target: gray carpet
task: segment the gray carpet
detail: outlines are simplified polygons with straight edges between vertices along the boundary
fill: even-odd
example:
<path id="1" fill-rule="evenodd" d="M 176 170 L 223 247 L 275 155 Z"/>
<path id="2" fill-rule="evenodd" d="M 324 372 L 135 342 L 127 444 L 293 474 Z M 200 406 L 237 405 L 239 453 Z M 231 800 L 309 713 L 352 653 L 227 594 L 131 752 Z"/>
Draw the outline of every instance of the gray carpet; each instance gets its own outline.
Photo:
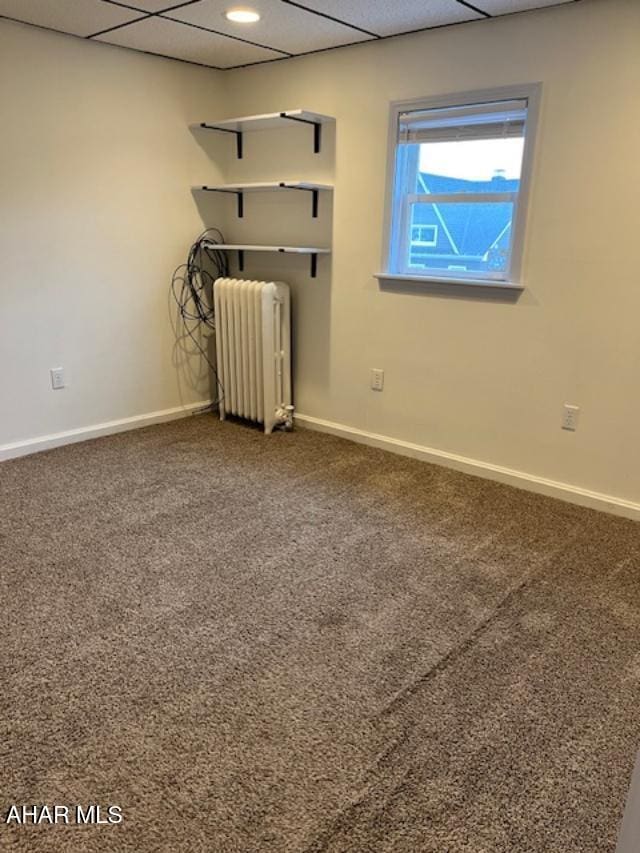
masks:
<path id="1" fill-rule="evenodd" d="M 121 825 L 0 826 L 0 849 L 20 851 L 183 851 L 296 853 L 370 851 L 458 853 L 611 853 L 640 736 L 640 525 L 307 431 L 270 436 L 206 416 L 106 438 L 2 464 L 0 471 L 1 608 L 0 785 L 2 815 L 13 804 L 118 805 L 125 816 Z"/>

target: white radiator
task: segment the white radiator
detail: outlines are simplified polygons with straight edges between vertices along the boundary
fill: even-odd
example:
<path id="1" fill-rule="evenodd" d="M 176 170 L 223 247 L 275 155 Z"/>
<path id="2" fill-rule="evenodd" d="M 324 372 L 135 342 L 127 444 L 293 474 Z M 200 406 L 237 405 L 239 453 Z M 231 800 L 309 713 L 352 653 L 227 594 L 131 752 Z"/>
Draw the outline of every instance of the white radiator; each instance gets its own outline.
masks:
<path id="1" fill-rule="evenodd" d="M 288 285 L 280 282 L 266 282 L 221 278 L 214 283 L 214 303 L 216 322 L 216 351 L 218 376 L 221 387 L 220 417 L 223 421 L 227 413 L 264 424 L 265 433 L 271 433 L 273 427 L 279 424 L 290 426 L 292 417 L 290 292 Z"/>

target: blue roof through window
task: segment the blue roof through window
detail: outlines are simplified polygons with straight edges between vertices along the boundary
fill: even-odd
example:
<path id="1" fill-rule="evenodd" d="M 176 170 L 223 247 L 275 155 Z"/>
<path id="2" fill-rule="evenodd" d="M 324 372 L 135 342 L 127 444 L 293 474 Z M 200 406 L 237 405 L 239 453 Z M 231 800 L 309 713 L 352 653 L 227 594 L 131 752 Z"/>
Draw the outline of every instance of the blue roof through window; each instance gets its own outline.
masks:
<path id="1" fill-rule="evenodd" d="M 492 246 L 502 249 L 507 249 L 513 209 L 511 203 L 456 203 L 432 205 L 425 203 L 414 206 L 413 225 L 439 225 L 438 246 L 428 254 L 442 253 L 483 258 Z M 418 179 L 417 191 L 422 194 L 426 189 L 427 193 L 442 194 L 463 192 L 479 193 L 516 192 L 519 187 L 519 179 L 507 179 L 499 174 L 487 181 L 473 181 L 421 172 Z"/>

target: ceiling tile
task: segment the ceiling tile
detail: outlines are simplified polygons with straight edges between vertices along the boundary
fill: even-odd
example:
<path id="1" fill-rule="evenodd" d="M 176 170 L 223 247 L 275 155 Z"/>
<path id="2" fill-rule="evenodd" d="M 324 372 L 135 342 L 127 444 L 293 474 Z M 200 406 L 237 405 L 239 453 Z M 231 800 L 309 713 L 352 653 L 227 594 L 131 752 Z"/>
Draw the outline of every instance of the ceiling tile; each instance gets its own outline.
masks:
<path id="1" fill-rule="evenodd" d="M 103 2 L 116 2 L 145 12 L 152 13 L 158 12 L 175 7 L 181 3 L 188 2 L 193 2 L 193 0 L 103 0 Z"/>
<path id="2" fill-rule="evenodd" d="M 292 53 L 301 53 L 371 39 L 371 36 L 352 28 L 308 12 L 278 0 L 252 0 L 250 5 L 262 15 L 260 21 L 251 25 L 234 24 L 226 19 L 224 13 L 233 3 L 228 0 L 201 0 L 201 2 L 167 13 L 171 18 L 184 21 L 241 38 L 273 48 Z"/>
<path id="3" fill-rule="evenodd" d="M 217 67 L 227 67 L 272 59 L 282 58 L 282 53 L 268 50 L 158 17 L 151 17 L 98 37 L 97 41 Z"/>
<path id="4" fill-rule="evenodd" d="M 499 15 L 545 7 L 564 4 L 574 0 L 479 0 L 473 4 L 491 15 Z"/>
<path id="5" fill-rule="evenodd" d="M 301 5 L 370 31 L 382 36 L 386 36 L 409 31 L 482 18 L 482 15 L 454 0 L 395 0 L 389 3 L 372 0 L 300 0 Z"/>
<path id="6" fill-rule="evenodd" d="M 0 0 L 0 14 L 23 22 L 42 26 L 63 32 L 81 36 L 86 36 L 120 24 L 140 18 L 142 13 L 97 0 L 63 0 L 57 3 L 50 0 Z"/>

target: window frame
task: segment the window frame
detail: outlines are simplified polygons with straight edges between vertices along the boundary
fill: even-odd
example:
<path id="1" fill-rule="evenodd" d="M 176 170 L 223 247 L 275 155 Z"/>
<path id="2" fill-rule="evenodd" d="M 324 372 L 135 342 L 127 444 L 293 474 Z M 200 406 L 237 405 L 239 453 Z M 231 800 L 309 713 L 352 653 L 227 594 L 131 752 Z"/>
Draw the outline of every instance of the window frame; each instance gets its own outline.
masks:
<path id="1" fill-rule="evenodd" d="M 542 83 L 528 83 L 501 87 L 391 102 L 389 124 L 382 263 L 384 272 L 376 274 L 378 279 L 416 282 L 471 285 L 523 290 L 523 259 L 525 247 L 526 224 L 529 211 L 542 88 Z M 527 99 L 527 115 L 520 184 L 514 211 L 512 246 L 509 265 L 503 277 L 489 277 L 479 273 L 462 274 L 458 272 L 452 275 L 426 270 L 412 274 L 394 271 L 395 265 L 394 254 L 408 241 L 401 236 L 408 223 L 400 217 L 394 222 L 396 163 L 396 153 L 400 115 L 406 112 L 441 108 L 473 106 L 498 101 L 509 101 Z"/>
<path id="2" fill-rule="evenodd" d="M 428 247 L 436 247 L 439 239 L 438 229 L 438 225 L 426 224 L 428 225 L 421 224 L 410 226 L 411 232 L 409 243 L 410 246 L 414 245 Z M 432 229 L 432 238 L 429 240 L 413 239 L 413 229 Z"/>

